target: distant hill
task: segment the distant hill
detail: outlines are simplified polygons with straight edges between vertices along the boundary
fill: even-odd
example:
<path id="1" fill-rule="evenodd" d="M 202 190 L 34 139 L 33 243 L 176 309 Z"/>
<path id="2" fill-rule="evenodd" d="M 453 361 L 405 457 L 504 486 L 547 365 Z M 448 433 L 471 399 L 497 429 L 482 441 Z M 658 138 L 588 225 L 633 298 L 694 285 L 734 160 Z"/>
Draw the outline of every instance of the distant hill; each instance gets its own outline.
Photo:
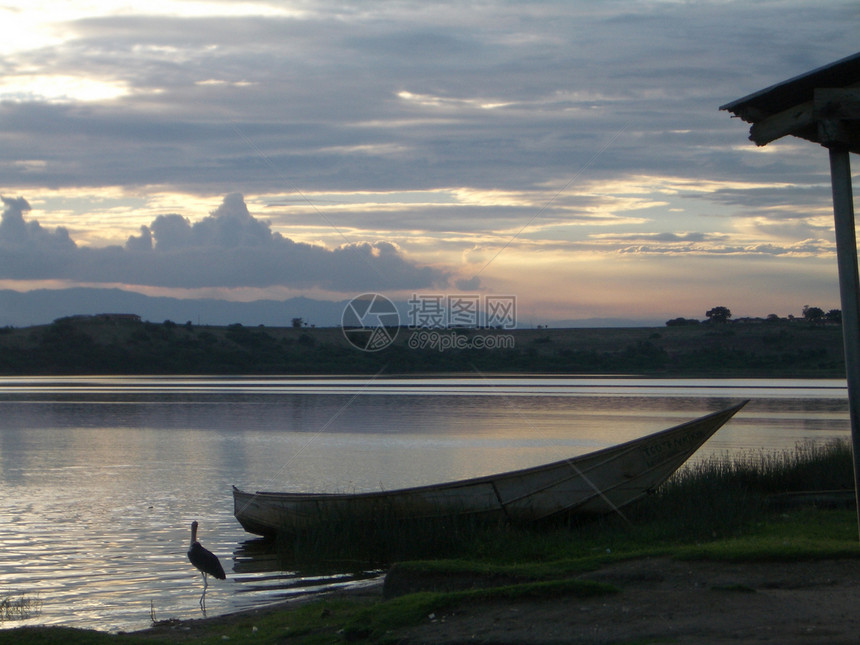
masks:
<path id="1" fill-rule="evenodd" d="M 164 297 L 154 297 L 119 289 L 70 288 L 59 290 L 35 290 L 27 292 L 0 289 L 0 326 L 29 326 L 49 323 L 58 318 L 73 315 L 107 313 L 132 313 L 140 315 L 142 319 L 157 322 L 169 320 L 182 324 L 190 320 L 194 325 L 226 325 L 236 323 L 247 325 L 290 326 L 292 318 L 301 318 L 310 324 L 321 326 L 336 326 L 340 324 L 345 302 L 323 301 L 300 297 L 280 301 L 264 300 L 241 302 L 213 299 L 183 299 Z"/>
<path id="2" fill-rule="evenodd" d="M 645 318 L 593 317 L 595 318 L 553 320 L 548 323 L 548 326 L 554 328 L 602 328 L 606 327 L 619 328 L 642 327 L 660 327 L 665 324 L 665 320 L 653 318 Z"/>
<path id="3" fill-rule="evenodd" d="M 238 323 L 245 325 L 290 326 L 293 318 L 301 318 L 304 322 L 317 327 L 339 327 L 347 301 L 329 301 L 300 297 L 283 300 L 259 300 L 248 302 L 240 302 L 215 299 L 184 299 L 165 297 L 155 297 L 120 289 L 82 288 L 52 290 L 44 289 L 22 292 L 11 290 L 0 290 L 0 327 L 9 326 L 19 327 L 46 324 L 58 318 L 73 315 L 107 313 L 133 313 L 148 321 L 157 322 L 169 320 L 182 324 L 190 321 L 195 325 L 213 325 L 220 326 Z M 665 321 L 650 319 L 595 318 L 573 320 L 544 320 L 531 317 L 527 312 L 521 312 L 518 321 L 520 329 L 547 325 L 555 328 L 596 327 L 643 327 L 662 326 Z M 395 304 L 405 325 L 408 317 L 409 305 L 404 302 Z"/>

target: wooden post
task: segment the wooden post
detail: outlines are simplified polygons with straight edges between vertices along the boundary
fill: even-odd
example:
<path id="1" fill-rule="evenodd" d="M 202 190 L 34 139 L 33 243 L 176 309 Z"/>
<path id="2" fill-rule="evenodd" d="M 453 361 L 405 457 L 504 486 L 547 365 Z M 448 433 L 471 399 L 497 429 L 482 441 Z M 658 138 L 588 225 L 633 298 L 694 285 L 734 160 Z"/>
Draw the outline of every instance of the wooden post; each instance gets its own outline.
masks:
<path id="1" fill-rule="evenodd" d="M 829 149 L 836 241 L 842 313 L 843 336 L 850 416 L 855 486 L 855 498 L 858 502 L 858 531 L 860 531 L 860 279 L 858 275 L 858 264 L 850 162 L 848 149 L 834 147 Z"/>

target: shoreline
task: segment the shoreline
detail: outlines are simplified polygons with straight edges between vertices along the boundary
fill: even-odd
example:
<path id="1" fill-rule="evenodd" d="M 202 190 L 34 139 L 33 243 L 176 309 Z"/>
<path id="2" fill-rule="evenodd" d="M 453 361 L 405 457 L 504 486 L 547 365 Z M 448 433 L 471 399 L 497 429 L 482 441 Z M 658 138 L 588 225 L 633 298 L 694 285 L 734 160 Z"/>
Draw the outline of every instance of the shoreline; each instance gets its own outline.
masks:
<path id="1" fill-rule="evenodd" d="M 295 611 L 302 607 L 330 599 L 347 599 L 354 602 L 368 602 L 383 601 L 383 590 L 385 575 L 371 581 L 367 581 L 354 587 L 305 594 L 295 598 L 278 601 L 265 605 L 217 615 L 190 619 L 166 619 L 158 621 L 148 628 L 126 632 L 118 632 L 118 634 L 151 638 L 159 638 L 165 636 L 185 635 L 186 637 L 204 634 L 223 626 L 250 621 L 268 616 Z"/>
<path id="2" fill-rule="evenodd" d="M 860 557 L 813 560 L 749 562 L 693 561 L 664 556 L 649 556 L 611 563 L 576 577 L 613 586 L 618 591 L 590 598 L 561 595 L 550 598 L 483 599 L 444 603 L 412 623 L 388 631 L 385 638 L 392 643 L 411 643 L 417 645 L 445 645 L 468 642 L 533 645 L 572 643 L 671 642 L 683 644 L 756 642 L 784 644 L 826 642 L 836 645 L 854 643 L 860 622 L 855 610 L 860 598 Z M 145 639 L 179 641 L 220 638 L 235 641 L 242 633 L 253 639 L 255 624 L 274 621 L 289 625 L 289 616 L 304 607 L 317 607 L 321 618 L 337 614 L 336 600 L 369 607 L 384 602 L 381 582 L 359 591 L 340 590 L 316 597 L 214 617 L 164 624 L 128 634 Z M 333 642 L 352 639 L 320 621 L 319 628 L 291 635 L 285 627 L 282 642 L 290 643 L 331 636 Z"/>

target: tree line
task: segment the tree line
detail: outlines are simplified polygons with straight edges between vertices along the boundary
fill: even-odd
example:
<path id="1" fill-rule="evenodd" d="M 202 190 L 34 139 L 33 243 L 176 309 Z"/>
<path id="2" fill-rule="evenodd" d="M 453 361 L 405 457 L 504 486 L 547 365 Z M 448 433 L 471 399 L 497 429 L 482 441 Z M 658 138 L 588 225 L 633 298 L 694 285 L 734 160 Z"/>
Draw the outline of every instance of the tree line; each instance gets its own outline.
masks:
<path id="1" fill-rule="evenodd" d="M 702 323 L 721 324 L 728 323 L 732 317 L 732 311 L 727 306 L 716 306 L 704 312 L 707 320 L 702 321 L 680 317 L 672 319 L 666 322 L 666 326 L 696 325 Z M 802 319 L 813 324 L 842 324 L 842 313 L 840 309 L 831 309 L 826 312 L 820 307 L 804 305 L 802 311 Z M 773 313 L 763 318 L 742 318 L 736 319 L 732 322 L 769 322 L 773 323 L 785 320 L 790 321 L 798 320 L 798 318 L 790 314 L 787 318 L 783 318 Z"/>

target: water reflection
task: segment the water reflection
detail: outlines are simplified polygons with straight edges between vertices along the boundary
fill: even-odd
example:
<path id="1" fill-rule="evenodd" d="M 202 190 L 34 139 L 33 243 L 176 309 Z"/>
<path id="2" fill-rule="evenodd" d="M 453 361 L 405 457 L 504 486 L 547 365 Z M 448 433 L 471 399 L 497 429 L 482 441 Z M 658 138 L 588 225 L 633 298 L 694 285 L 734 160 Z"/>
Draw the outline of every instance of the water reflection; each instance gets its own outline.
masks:
<path id="1" fill-rule="evenodd" d="M 845 383 L 837 381 L 641 381 L 618 379 L 419 379 L 401 380 L 241 378 L 68 378 L 0 379 L 0 478 L 4 493 L 0 509 L 0 590 L 35 595 L 42 601 L 42 615 L 23 621 L 4 621 L 4 627 L 22 624 L 62 624 L 119 631 L 147 627 L 152 606 L 158 619 L 199 617 L 200 574 L 187 562 L 188 527 L 195 518 L 205 527 L 205 545 L 222 559 L 228 581 L 211 581 L 206 597 L 209 616 L 322 590 L 369 583 L 379 573 L 341 565 L 335 571 L 309 570 L 278 559 L 240 529 L 232 515 L 231 485 L 256 490 L 344 491 L 386 489 L 480 475 L 552 461 L 631 439 L 749 398 L 753 401 L 706 445 L 699 456 L 763 447 L 788 448 L 805 439 L 820 441 L 849 434 Z"/>
<path id="2" fill-rule="evenodd" d="M 344 562 L 305 564 L 301 565 L 279 553 L 274 542 L 260 539 L 241 541 L 233 555 L 234 580 L 243 586 L 237 593 L 258 595 L 263 594 L 271 600 L 287 600 L 348 587 L 354 588 L 378 582 L 384 574 L 383 570 L 368 568 L 365 564 Z M 256 596 L 249 603 L 249 607 L 260 603 Z"/>

